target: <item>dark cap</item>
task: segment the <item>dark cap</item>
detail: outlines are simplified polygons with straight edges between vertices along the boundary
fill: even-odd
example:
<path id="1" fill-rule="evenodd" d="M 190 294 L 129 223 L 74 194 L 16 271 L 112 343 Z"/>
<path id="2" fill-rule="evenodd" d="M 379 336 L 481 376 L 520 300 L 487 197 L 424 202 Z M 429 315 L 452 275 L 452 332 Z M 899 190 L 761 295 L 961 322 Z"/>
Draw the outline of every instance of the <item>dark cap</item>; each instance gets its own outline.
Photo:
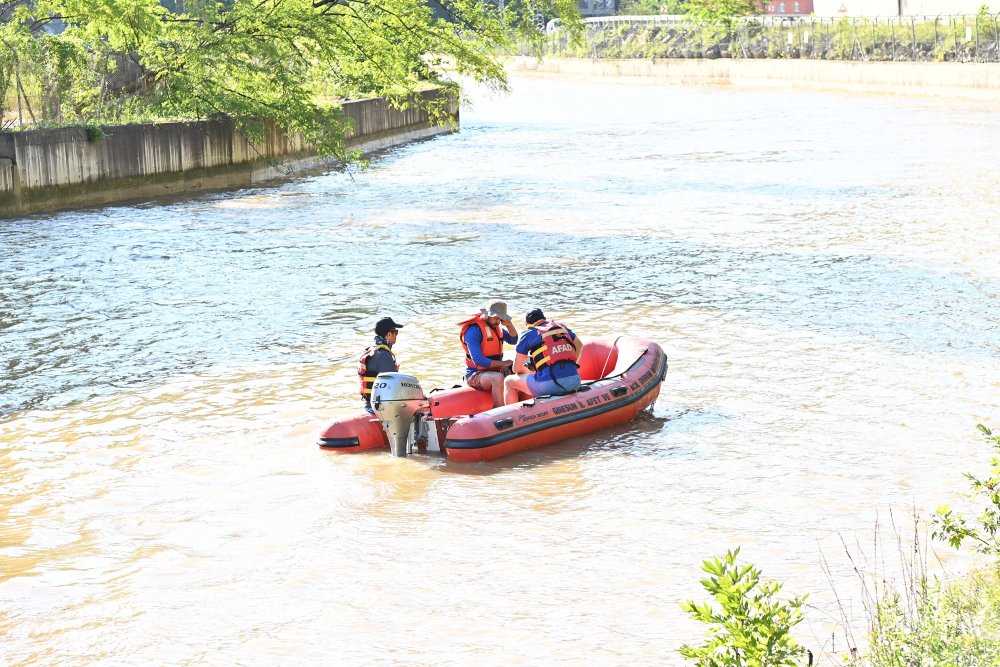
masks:
<path id="1" fill-rule="evenodd" d="M 389 316 L 381 319 L 377 322 L 374 330 L 377 335 L 382 336 L 387 335 L 390 331 L 402 328 L 404 325 L 396 323 Z"/>
<path id="2" fill-rule="evenodd" d="M 526 323 L 530 325 L 545 319 L 545 317 L 541 309 L 535 308 L 527 313 L 526 318 Z"/>

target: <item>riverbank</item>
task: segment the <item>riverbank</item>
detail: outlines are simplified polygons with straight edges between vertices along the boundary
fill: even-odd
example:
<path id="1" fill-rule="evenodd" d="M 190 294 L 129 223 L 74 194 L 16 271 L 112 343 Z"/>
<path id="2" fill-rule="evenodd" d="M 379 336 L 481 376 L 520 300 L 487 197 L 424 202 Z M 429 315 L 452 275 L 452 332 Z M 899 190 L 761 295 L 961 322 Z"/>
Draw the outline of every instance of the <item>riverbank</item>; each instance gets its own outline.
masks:
<path id="1" fill-rule="evenodd" d="M 300 136 L 273 127 L 260 142 L 249 142 L 231 123 L 220 121 L 102 126 L 99 135 L 82 127 L 0 133 L 0 219 L 38 212 L 109 204 L 187 192 L 244 187 L 287 176 L 304 169 L 337 163 L 335 158 L 317 156 Z M 416 108 L 397 110 L 381 98 L 346 102 L 343 108 L 353 125 L 345 146 L 362 154 L 456 130 L 460 112 L 457 100 L 450 100 L 448 112 L 456 125 L 437 125 L 430 120 L 426 112 Z M 427 91 L 423 95 L 436 96 L 438 91 Z"/>
<path id="2" fill-rule="evenodd" d="M 776 59 L 613 59 L 547 58 L 542 63 L 531 57 L 512 57 L 505 62 L 509 73 L 521 75 L 628 81 L 677 85 L 713 85 L 752 88 L 791 88 L 889 94 L 937 96 L 1000 101 L 1000 63 L 867 62 Z"/>

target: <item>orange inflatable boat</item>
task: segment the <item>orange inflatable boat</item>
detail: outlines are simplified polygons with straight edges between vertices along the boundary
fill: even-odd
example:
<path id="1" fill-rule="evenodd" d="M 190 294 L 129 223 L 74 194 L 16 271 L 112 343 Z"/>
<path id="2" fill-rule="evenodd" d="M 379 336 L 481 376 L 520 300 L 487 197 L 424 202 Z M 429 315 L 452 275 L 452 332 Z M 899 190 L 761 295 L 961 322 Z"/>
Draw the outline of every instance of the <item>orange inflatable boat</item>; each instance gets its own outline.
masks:
<path id="1" fill-rule="evenodd" d="M 493 409 L 490 393 L 464 386 L 432 391 L 424 395 L 416 378 L 402 373 L 383 373 L 378 376 L 372 395 L 372 405 L 378 416 L 365 413 L 335 421 L 320 435 L 319 447 L 336 452 L 353 452 L 386 447 L 398 456 L 405 456 L 415 450 L 438 450 L 457 461 L 484 461 L 587 433 L 631 420 L 656 401 L 668 366 L 667 357 L 658 344 L 647 339 L 620 337 L 613 341 L 600 339 L 586 340 L 578 363 L 583 384 L 577 392 L 562 396 L 544 396 Z"/>

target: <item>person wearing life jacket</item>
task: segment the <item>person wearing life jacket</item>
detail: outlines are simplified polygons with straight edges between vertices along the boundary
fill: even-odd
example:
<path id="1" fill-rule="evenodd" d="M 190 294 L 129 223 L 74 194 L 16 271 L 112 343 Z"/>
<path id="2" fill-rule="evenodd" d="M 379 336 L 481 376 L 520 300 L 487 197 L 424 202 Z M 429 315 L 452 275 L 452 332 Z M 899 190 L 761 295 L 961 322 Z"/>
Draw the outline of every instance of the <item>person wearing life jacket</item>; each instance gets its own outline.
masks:
<path id="1" fill-rule="evenodd" d="M 511 404 L 532 396 L 563 395 L 577 390 L 581 383 L 577 362 L 583 347 L 582 341 L 565 325 L 546 319 L 541 309 L 535 308 L 526 314 L 527 328 L 521 335 L 517 343 L 512 375 L 505 378 L 505 404 Z"/>
<path id="2" fill-rule="evenodd" d="M 503 405 L 504 393 L 504 377 L 511 372 L 511 362 L 503 359 L 503 342 L 513 345 L 517 340 L 518 333 L 511 320 L 504 302 L 498 301 L 491 304 L 485 309 L 458 323 L 460 330 L 460 341 L 465 353 L 466 370 L 465 381 L 468 386 L 492 393 L 494 408 Z"/>
<path id="3" fill-rule="evenodd" d="M 370 404 L 372 388 L 378 374 L 384 372 L 398 372 L 398 366 L 396 358 L 392 351 L 392 347 L 396 342 L 398 335 L 398 330 L 404 326 L 397 323 L 389 317 L 384 317 L 377 322 L 374 330 L 375 334 L 374 345 L 366 348 L 359 360 L 357 370 L 360 382 L 360 392 L 367 413 L 374 414 Z"/>

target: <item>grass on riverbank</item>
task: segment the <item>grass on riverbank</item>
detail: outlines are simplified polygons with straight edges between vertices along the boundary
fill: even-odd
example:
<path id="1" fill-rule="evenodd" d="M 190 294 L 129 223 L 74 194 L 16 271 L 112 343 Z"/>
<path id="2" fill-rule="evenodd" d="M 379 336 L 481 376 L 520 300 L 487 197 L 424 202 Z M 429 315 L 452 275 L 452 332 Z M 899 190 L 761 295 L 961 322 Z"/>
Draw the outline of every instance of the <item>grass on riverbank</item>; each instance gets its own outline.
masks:
<path id="1" fill-rule="evenodd" d="M 995 452 L 987 478 L 969 474 L 973 496 L 984 504 L 983 514 L 971 519 L 942 506 L 933 520 L 932 538 L 958 548 L 967 540 L 976 554 L 987 557 L 989 563 L 955 579 L 932 574 L 928 566 L 928 540 L 921 533 L 922 520 L 914 513 L 911 537 L 904 539 L 893 518 L 891 527 L 896 536 L 896 555 L 884 553 L 876 543 L 875 552 L 868 558 L 860 548 L 855 555 L 845 543 L 845 552 L 858 579 L 867 627 L 859 639 L 852 629 L 854 625 L 835 586 L 841 617 L 841 628 L 849 643 L 847 655 L 824 654 L 825 646 L 811 652 L 792 637 L 791 632 L 802 619 L 803 598 L 779 596 L 781 584 L 763 580 L 755 566 L 736 563 L 737 548 L 723 559 L 706 560 L 703 569 L 711 575 L 701 583 L 718 604 L 687 602 L 683 608 L 708 626 L 708 639 L 699 647 L 684 646 L 681 653 L 699 667 L 793 667 L 812 663 L 813 656 L 857 667 L 984 667 L 1000 665 L 1000 436 L 980 424 L 980 428 Z M 889 571 L 887 557 L 898 563 L 898 570 Z M 832 585 L 833 581 L 827 561 L 822 565 Z"/>
<path id="2" fill-rule="evenodd" d="M 601 58 L 758 58 L 938 62 L 1000 62 L 1000 14 L 990 14 L 985 8 L 977 16 L 862 18 L 778 20 L 772 18 L 746 17 L 727 23 L 679 17 L 671 22 L 640 18 L 627 21 L 589 23 L 583 40 L 573 40 L 563 30 L 550 33 L 544 46 L 544 55 L 556 57 Z"/>
<path id="3" fill-rule="evenodd" d="M 896 543 L 884 549 L 876 543 L 873 554 L 867 558 L 859 547 L 854 553 L 845 543 L 844 551 L 857 577 L 866 625 L 864 636 L 854 636 L 851 620 L 838 595 L 841 617 L 841 627 L 849 646 L 845 662 L 853 667 L 899 667 L 931 665 L 983 666 L 1000 664 L 1000 575 L 995 562 L 954 578 L 931 571 L 941 572 L 940 562 L 934 567 L 929 566 L 929 542 L 920 517 L 914 512 L 908 538 L 903 534 L 890 513 L 891 527 Z M 824 568 L 832 585 L 829 565 L 824 561 Z M 876 537 L 881 528 L 875 527 Z"/>

